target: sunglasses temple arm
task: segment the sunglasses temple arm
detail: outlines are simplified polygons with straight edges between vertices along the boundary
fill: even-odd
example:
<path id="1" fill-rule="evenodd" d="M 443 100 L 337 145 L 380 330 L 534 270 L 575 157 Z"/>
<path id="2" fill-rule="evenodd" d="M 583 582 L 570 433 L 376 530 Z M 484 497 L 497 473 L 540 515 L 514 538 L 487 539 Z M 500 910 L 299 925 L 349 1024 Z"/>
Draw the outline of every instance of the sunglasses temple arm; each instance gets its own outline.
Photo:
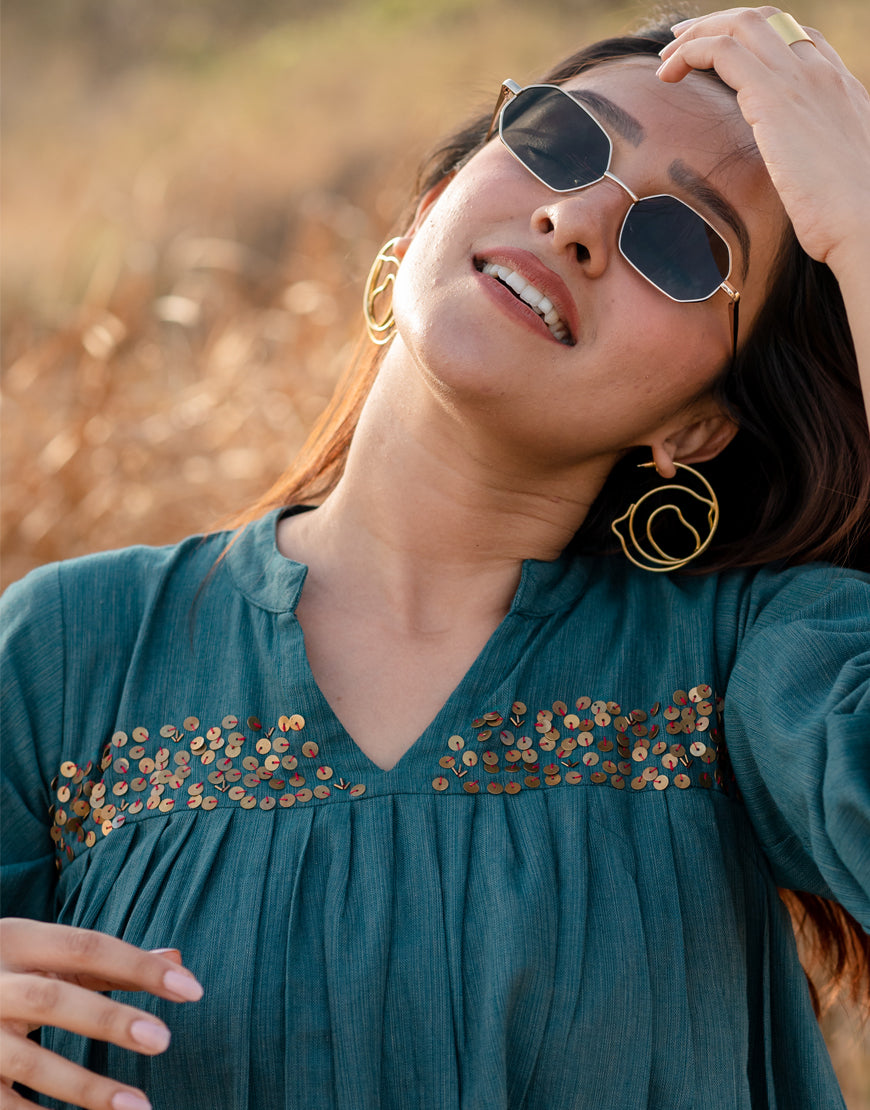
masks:
<path id="1" fill-rule="evenodd" d="M 728 296 L 730 301 L 730 306 L 732 313 L 732 355 L 731 357 L 732 367 L 736 359 L 738 335 L 739 309 L 740 293 L 733 289 L 727 282 L 723 282 L 722 287 Z"/>
<path id="2" fill-rule="evenodd" d="M 507 79 L 502 83 L 485 140 L 487 143 L 497 129 L 499 117 L 502 109 L 509 99 L 515 96 L 522 90 L 521 86 L 511 79 Z"/>

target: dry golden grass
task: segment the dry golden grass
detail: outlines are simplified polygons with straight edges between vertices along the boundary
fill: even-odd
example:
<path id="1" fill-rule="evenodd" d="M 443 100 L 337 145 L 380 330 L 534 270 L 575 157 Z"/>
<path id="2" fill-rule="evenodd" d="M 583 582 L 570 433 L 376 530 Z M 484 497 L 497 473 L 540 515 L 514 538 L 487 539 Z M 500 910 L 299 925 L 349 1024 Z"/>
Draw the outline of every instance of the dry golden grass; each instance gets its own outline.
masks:
<path id="1" fill-rule="evenodd" d="M 323 405 L 360 327 L 360 289 L 371 259 L 398 216 L 416 163 L 433 140 L 472 111 L 488 104 L 504 75 L 526 80 L 580 43 L 631 25 L 645 8 L 551 0 L 536 5 L 457 0 L 359 3 L 322 17 L 288 22 L 198 47 L 157 48 L 124 61 L 86 38 L 46 40 L 35 32 L 25 4 L 6 16 L 4 206 L 2 584 L 46 561 L 136 542 L 163 543 L 204 528 L 250 502 L 283 470 Z M 792 9 L 801 20 L 822 27 L 854 70 L 867 81 L 870 7 L 865 0 L 808 0 Z M 870 1105 L 869 1040 L 859 1042 L 852 1018 L 843 1011 L 826 1029 L 851 1110 Z"/>

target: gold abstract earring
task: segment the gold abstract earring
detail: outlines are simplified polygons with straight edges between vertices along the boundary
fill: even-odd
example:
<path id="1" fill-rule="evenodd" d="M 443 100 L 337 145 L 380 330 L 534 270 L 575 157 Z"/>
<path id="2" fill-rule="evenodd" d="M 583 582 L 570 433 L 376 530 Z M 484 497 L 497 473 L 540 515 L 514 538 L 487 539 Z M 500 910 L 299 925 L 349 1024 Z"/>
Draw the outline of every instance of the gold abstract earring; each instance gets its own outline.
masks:
<path id="1" fill-rule="evenodd" d="M 619 539 L 626 557 L 634 564 L 642 569 L 658 573 L 679 569 L 701 554 L 711 543 L 719 522 L 719 505 L 713 488 L 704 476 L 690 466 L 674 462 L 677 470 L 686 471 L 700 482 L 706 491 L 706 495 L 681 484 L 672 484 L 655 487 L 644 494 L 621 516 L 612 522 L 611 529 Z M 680 523 L 694 540 L 694 549 L 687 556 L 675 556 L 667 554 L 655 539 L 652 531 L 654 523 L 661 514 L 669 511 L 675 513 Z M 675 493 L 686 495 L 706 507 L 707 534 L 703 540 L 700 532 L 686 518 L 680 507 L 669 499 Z M 646 518 L 645 537 L 638 537 L 637 528 L 642 526 L 643 511 L 638 521 L 638 512 L 644 504 L 655 498 L 664 501 L 652 507 L 647 503 L 646 509 L 651 510 Z M 639 464 L 640 468 L 654 467 L 653 461 Z M 626 521 L 625 535 L 617 526 Z"/>
<path id="2" fill-rule="evenodd" d="M 393 252 L 393 248 L 401 240 L 397 237 L 390 240 L 381 248 L 369 272 L 364 291 L 364 313 L 369 336 L 376 345 L 384 345 L 392 338 L 395 322 L 392 305 L 392 287 L 401 261 Z M 383 304 L 377 303 L 388 299 L 388 306 L 385 313 Z M 388 271 L 389 266 L 396 268 Z"/>

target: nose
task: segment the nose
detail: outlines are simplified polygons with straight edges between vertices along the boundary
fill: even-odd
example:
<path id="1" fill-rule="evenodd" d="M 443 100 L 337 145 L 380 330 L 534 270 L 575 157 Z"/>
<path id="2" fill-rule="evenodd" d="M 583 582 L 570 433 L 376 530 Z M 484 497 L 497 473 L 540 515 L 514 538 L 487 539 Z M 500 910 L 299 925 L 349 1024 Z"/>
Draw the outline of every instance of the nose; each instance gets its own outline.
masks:
<path id="1" fill-rule="evenodd" d="M 572 254 L 588 276 L 597 277 L 603 273 L 614 254 L 618 254 L 618 238 L 628 207 L 638 199 L 630 188 L 608 170 L 598 182 L 570 193 L 553 193 L 551 199 L 532 214 L 532 229 L 542 234 L 551 235 L 554 247 L 560 253 Z"/>

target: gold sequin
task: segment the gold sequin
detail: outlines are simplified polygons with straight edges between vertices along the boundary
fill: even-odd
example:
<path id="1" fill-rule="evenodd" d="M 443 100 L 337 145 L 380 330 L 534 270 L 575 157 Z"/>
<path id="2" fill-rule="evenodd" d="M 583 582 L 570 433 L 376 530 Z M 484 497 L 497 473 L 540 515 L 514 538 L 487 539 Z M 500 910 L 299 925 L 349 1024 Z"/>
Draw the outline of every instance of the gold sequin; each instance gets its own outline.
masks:
<path id="1" fill-rule="evenodd" d="M 443 776 L 436 776 L 432 781 L 432 787 L 437 791 L 442 792 L 448 789 L 449 785 L 449 780 Z"/>

